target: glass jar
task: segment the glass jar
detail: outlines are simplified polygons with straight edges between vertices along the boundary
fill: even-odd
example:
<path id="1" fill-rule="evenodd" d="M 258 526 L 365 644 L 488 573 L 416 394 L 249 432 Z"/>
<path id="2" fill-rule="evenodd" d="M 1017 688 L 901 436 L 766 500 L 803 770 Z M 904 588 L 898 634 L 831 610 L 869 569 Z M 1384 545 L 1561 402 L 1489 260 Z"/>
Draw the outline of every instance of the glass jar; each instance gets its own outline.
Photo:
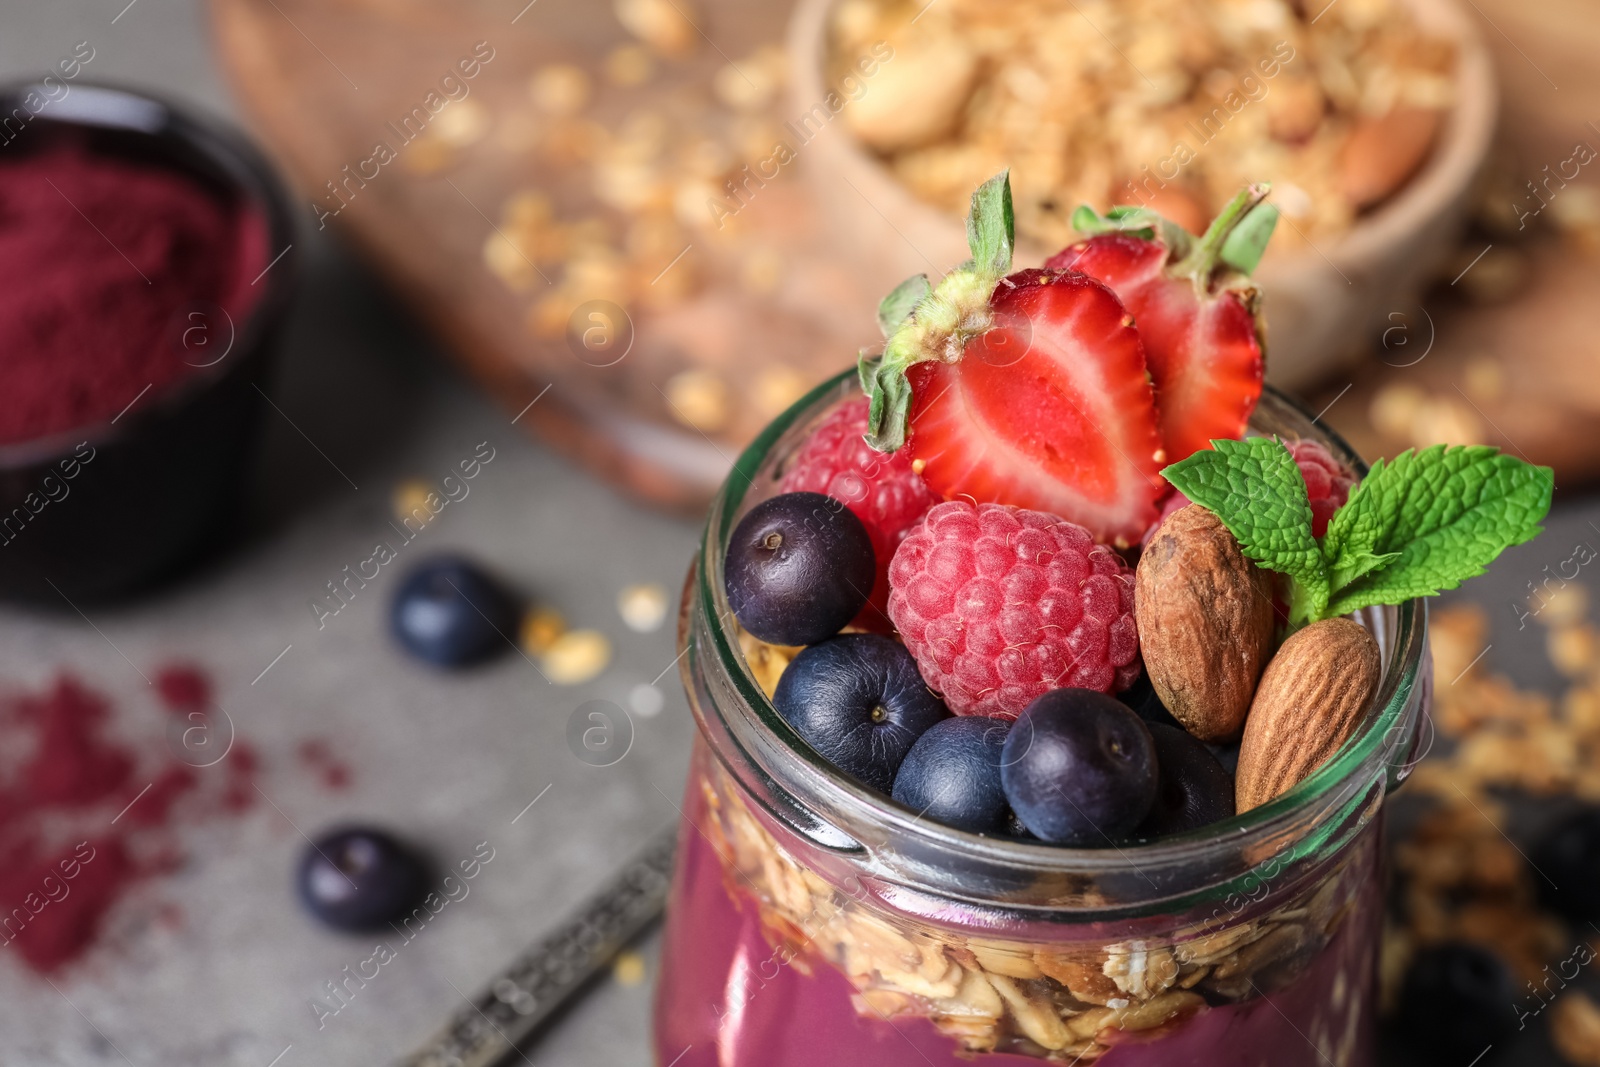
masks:
<path id="1" fill-rule="evenodd" d="M 1366 723 L 1329 762 L 1281 798 L 1224 822 L 1154 843 L 1090 850 L 973 834 L 932 823 L 835 770 L 794 733 L 767 699 L 785 654 L 742 635 L 726 603 L 722 578 L 723 545 L 742 512 L 775 493 L 786 462 L 816 423 L 858 388 L 850 373 L 820 387 L 773 423 L 742 456 L 711 509 L 705 538 L 686 585 L 680 623 L 681 668 L 697 724 L 656 1003 L 655 1042 L 659 1067 L 799 1067 L 869 1063 L 877 1067 L 1023 1066 L 1041 1060 L 1123 1067 L 1151 1065 L 1370 1065 L 1374 1058 L 1376 967 L 1381 909 L 1381 815 L 1386 795 L 1408 772 L 1429 687 L 1425 608 L 1420 601 L 1360 613 L 1381 647 L 1385 675 Z M 1252 420 L 1252 433 L 1316 439 L 1362 474 L 1366 469 L 1344 444 L 1280 394 L 1267 390 Z"/>

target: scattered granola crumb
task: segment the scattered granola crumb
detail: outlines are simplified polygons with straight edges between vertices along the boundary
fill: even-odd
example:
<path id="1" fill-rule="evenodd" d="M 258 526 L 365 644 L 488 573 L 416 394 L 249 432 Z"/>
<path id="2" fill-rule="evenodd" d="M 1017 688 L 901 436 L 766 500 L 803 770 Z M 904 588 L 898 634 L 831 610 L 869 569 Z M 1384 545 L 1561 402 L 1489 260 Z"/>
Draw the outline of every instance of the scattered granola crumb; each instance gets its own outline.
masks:
<path id="1" fill-rule="evenodd" d="M 727 383 L 713 371 L 701 369 L 690 369 L 676 374 L 667 381 L 664 394 L 671 412 L 676 419 L 692 428 L 707 432 L 714 432 L 723 428 L 730 418 L 731 395 Z"/>
<path id="2" fill-rule="evenodd" d="M 1590 995 L 1580 990 L 1568 990 L 1558 999 L 1551 1012 L 1551 1033 L 1554 1044 L 1563 1058 L 1579 1067 L 1600 1067 L 1600 1007 Z"/>
<path id="3" fill-rule="evenodd" d="M 632 630 L 639 633 L 649 633 L 658 630 L 666 618 L 669 605 L 668 593 L 660 583 L 641 583 L 627 586 L 620 591 L 618 598 L 618 609 L 625 624 Z"/>
<path id="4" fill-rule="evenodd" d="M 529 84 L 530 97 L 539 108 L 550 115 L 566 117 L 577 115 L 589 101 L 591 87 L 589 76 L 579 67 L 569 64 L 552 64 L 541 69 L 531 77 Z"/>
<path id="5" fill-rule="evenodd" d="M 646 975 L 646 964 L 642 956 L 635 952 L 625 951 L 617 956 L 613 966 L 613 974 L 618 983 L 626 987 L 632 987 L 641 983 Z"/>
<path id="6" fill-rule="evenodd" d="M 567 631 L 566 622 L 563 616 L 553 608 L 542 606 L 533 609 L 524 616 L 520 632 L 521 646 L 529 656 L 542 656 Z"/>
<path id="7" fill-rule="evenodd" d="M 575 685 L 591 680 L 604 671 L 611 658 L 611 643 L 605 635 L 595 630 L 572 630 L 563 634 L 554 641 L 541 657 L 541 668 L 552 683 L 564 685 Z"/>
<path id="8" fill-rule="evenodd" d="M 427 503 L 429 497 L 435 494 L 435 490 L 427 482 L 417 479 L 410 479 L 397 485 L 392 496 L 392 508 L 396 520 L 402 522 L 409 520 L 416 524 L 425 525 L 433 518 L 434 513 Z"/>

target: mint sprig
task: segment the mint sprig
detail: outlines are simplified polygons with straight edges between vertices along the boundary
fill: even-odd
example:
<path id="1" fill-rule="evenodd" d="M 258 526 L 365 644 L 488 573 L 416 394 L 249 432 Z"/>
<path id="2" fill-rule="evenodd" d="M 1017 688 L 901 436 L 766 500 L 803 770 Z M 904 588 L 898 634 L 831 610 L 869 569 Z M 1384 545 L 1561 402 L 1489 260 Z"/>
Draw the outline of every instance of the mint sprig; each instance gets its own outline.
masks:
<path id="1" fill-rule="evenodd" d="M 1234 535 L 1245 555 L 1260 565 L 1289 575 L 1307 599 L 1306 609 L 1314 615 L 1326 606 L 1329 584 L 1322 552 L 1312 532 L 1312 516 L 1305 482 L 1289 452 L 1277 440 L 1257 439 L 1213 441 L 1213 450 L 1203 450 L 1163 470 L 1166 477 L 1181 492 L 1217 515 Z"/>
<path id="2" fill-rule="evenodd" d="M 1311 533 L 1311 516 L 1304 483 L 1288 450 L 1276 439 L 1255 438 L 1242 441 L 1219 441 L 1162 472 L 1177 489 L 1218 516 L 1251 560 L 1292 578 L 1291 625 L 1348 614 L 1367 606 L 1397 603 L 1451 589 L 1479 573 L 1506 548 L 1538 535 L 1553 494 L 1553 473 L 1485 446 L 1434 447 L 1377 462 L 1333 518 L 1320 543 Z"/>
<path id="3" fill-rule="evenodd" d="M 1419 453 L 1405 452 L 1386 465 L 1380 460 L 1330 523 L 1323 550 L 1344 581 L 1332 590 L 1331 614 L 1346 614 L 1368 605 L 1393 603 L 1454 588 L 1463 580 L 1477 576 L 1504 548 L 1530 540 L 1539 533 L 1553 494 L 1553 472 L 1483 446 L 1449 448 L 1438 444 Z M 1388 559 L 1379 566 L 1363 566 L 1368 559 Z"/>

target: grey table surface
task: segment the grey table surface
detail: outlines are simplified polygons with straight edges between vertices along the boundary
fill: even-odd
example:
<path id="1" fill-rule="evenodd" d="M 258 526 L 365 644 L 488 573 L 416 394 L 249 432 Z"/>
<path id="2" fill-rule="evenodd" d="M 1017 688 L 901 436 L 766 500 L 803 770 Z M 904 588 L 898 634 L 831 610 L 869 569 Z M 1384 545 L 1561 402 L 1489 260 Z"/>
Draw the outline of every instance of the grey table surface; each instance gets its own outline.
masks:
<path id="1" fill-rule="evenodd" d="M 134 893 L 102 948 L 51 986 L 0 957 L 0 1064 L 249 1067 L 383 1063 L 427 1036 L 500 965 L 553 924 L 654 833 L 673 822 L 693 726 L 675 676 L 672 626 L 639 635 L 622 626 L 615 595 L 626 582 L 654 581 L 676 591 L 698 529 L 628 502 L 526 438 L 504 413 L 470 388 L 367 271 L 327 236 L 305 233 L 305 286 L 284 340 L 284 355 L 241 543 L 178 585 L 135 605 L 90 614 L 0 611 L 0 687 L 37 687 L 66 667 L 122 705 L 150 712 L 154 702 L 139 671 L 178 656 L 201 663 L 217 680 L 218 697 L 265 759 L 260 785 L 274 803 L 185 837 L 188 863 Z M 449 507 L 406 553 L 460 548 L 486 561 L 529 594 L 613 638 L 616 658 L 594 682 L 555 687 L 516 654 L 460 678 L 437 675 L 397 655 L 384 632 L 394 574 L 387 572 L 320 630 L 307 602 L 346 564 L 364 558 L 390 516 L 390 492 L 402 478 L 436 479 L 484 440 L 497 452 L 464 501 Z M 464 899 L 321 1028 L 307 1001 L 371 947 L 321 930 L 302 916 L 290 891 L 290 871 L 307 832 L 349 817 L 376 821 L 408 831 L 448 864 L 488 839 L 497 855 Z M 210 53 L 197 0 L 0 0 L 0 79 L 39 72 L 86 39 L 96 48 L 92 76 L 148 87 L 228 117 L 234 110 Z M 1470 594 L 1490 608 L 1495 631 L 1485 660 L 1523 685 L 1554 687 L 1537 628 L 1516 625 L 1528 582 L 1568 557 L 1575 541 L 1600 545 L 1600 508 L 1588 502 L 1558 511 L 1545 538 L 1507 553 Z M 604 981 L 528 1050 L 528 1063 L 618 1067 L 648 1063 L 648 985 Z M 635 741 L 624 760 L 600 769 L 576 759 L 565 740 L 568 717 L 591 698 L 626 705 L 635 686 L 656 683 L 665 700 L 658 714 L 634 716 Z M 307 735 L 329 738 L 354 769 L 352 788 L 336 794 L 316 789 L 291 753 Z M 1497 1063 L 1550 1061 L 1549 1045 L 1537 1034 L 1495 1053 Z M 151 921 L 171 903 L 182 907 L 176 926 Z M 642 946 L 654 977 L 654 940 Z"/>
<path id="2" fill-rule="evenodd" d="M 0 959 L 0 1063 L 8 1067 L 107 1064 L 234 1067 L 278 1067 L 383 1063 L 417 1045 L 526 944 L 551 927 L 674 816 L 693 728 L 676 674 L 672 617 L 655 633 L 632 633 L 618 614 L 617 593 L 626 583 L 657 582 L 676 596 L 698 529 L 627 501 L 538 445 L 458 376 L 401 307 L 336 242 L 307 230 L 304 288 L 287 329 L 260 456 L 241 543 L 176 586 L 128 607 L 78 614 L 0 610 L 0 688 L 37 688 L 68 668 L 140 723 L 160 719 L 142 674 L 173 657 L 196 661 L 216 679 L 217 697 L 262 756 L 264 802 L 239 818 L 185 832 L 186 863 L 173 875 L 139 886 L 117 911 L 105 944 L 50 986 L 9 959 Z M 291 890 L 291 871 L 307 834 L 346 818 L 377 822 L 414 836 L 446 865 L 467 857 L 486 839 L 496 851 L 466 898 L 444 912 L 336 1016 L 319 1021 L 307 1001 L 373 949 L 369 941 L 327 933 L 302 915 Z M 384 630 L 395 574 L 423 553 L 450 548 L 469 552 L 575 625 L 607 633 L 616 654 L 594 682 L 564 687 L 546 683 L 534 665 L 514 653 L 462 676 L 441 676 L 398 655 Z M 86 76 L 144 86 L 227 117 L 233 110 L 204 34 L 203 14 L 195 0 L 77 1 L 0 1 L 0 80 L 41 72 L 85 39 L 97 50 Z M 462 501 L 449 505 L 381 576 L 320 629 L 308 603 L 347 564 L 365 559 L 389 527 L 392 488 L 404 478 L 437 481 L 485 440 L 497 451 Z M 646 1065 L 649 981 L 631 986 L 604 980 L 530 1052 L 540 1064 Z M 623 760 L 603 769 L 580 762 L 565 742 L 569 715 L 592 698 L 626 707 L 635 687 L 656 682 L 665 700 L 658 713 L 634 716 L 635 741 Z M 353 768 L 352 786 L 338 794 L 319 789 L 293 755 L 299 739 L 323 736 Z M 174 904 L 183 918 L 170 929 L 151 917 Z M 653 940 L 643 945 L 654 978 Z"/>

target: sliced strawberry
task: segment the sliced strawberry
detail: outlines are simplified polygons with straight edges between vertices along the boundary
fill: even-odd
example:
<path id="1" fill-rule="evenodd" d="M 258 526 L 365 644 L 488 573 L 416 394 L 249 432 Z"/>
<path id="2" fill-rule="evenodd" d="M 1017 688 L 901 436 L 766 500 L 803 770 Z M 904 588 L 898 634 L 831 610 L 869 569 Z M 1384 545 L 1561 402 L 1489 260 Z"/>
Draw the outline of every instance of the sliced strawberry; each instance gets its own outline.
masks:
<path id="1" fill-rule="evenodd" d="M 1249 226 L 1257 232 L 1242 253 L 1228 243 L 1266 193 L 1264 187 L 1251 187 L 1229 204 L 1203 237 L 1194 240 L 1178 228 L 1139 210 L 1116 212 L 1106 219 L 1081 211 L 1074 220 L 1081 230 L 1102 231 L 1048 259 L 1047 268 L 1079 270 L 1108 284 L 1134 316 L 1155 388 L 1160 431 L 1168 462 L 1176 462 L 1208 446 L 1213 439 L 1241 437 L 1261 393 L 1263 373 L 1263 335 L 1257 312 L 1259 296 L 1247 277 L 1270 233 L 1275 214 L 1259 214 Z"/>
<path id="2" fill-rule="evenodd" d="M 960 497 L 1048 512 L 1086 527 L 1098 540 L 1132 543 L 1155 516 L 1163 463 L 1152 393 L 1140 340 L 1125 309 L 1110 288 L 1080 273 L 1037 269 L 1011 273 L 1014 227 L 1008 175 L 1001 173 L 974 193 L 967 229 L 972 258 L 932 285 L 921 275 L 907 280 L 879 305 L 879 322 L 888 340 L 881 359 L 861 361 L 861 380 L 870 400 L 866 442 L 881 452 L 894 452 L 907 443 L 927 486 L 947 499 Z"/>
<path id="3" fill-rule="evenodd" d="M 1152 393 L 1139 337 L 1120 302 L 1106 286 L 1082 274 L 1033 269 L 1009 275 L 998 285 L 990 302 L 996 325 L 968 342 L 959 363 L 922 362 L 909 369 L 913 396 L 908 447 L 927 485 L 946 499 L 965 498 L 977 503 L 999 503 L 1052 513 L 1087 528 L 1100 540 L 1134 542 L 1156 515 L 1155 501 L 1163 486 Z"/>

